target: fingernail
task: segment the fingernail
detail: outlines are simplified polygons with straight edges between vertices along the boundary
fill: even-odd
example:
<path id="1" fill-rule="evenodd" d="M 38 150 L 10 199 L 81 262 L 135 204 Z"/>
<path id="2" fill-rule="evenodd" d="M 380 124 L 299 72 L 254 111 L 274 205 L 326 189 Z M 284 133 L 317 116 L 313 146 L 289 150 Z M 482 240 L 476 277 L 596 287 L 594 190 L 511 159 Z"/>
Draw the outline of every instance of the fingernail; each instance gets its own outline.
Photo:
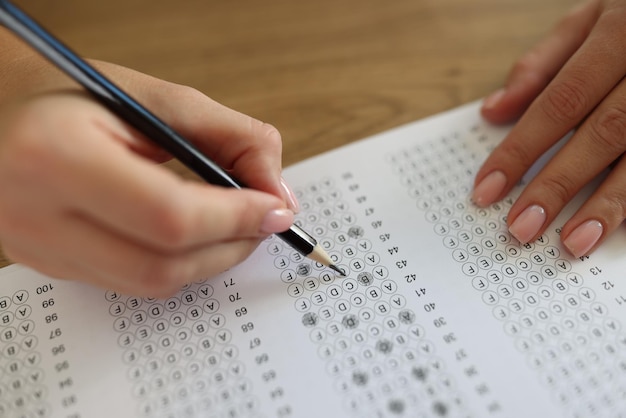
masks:
<path id="1" fill-rule="evenodd" d="M 603 231 L 603 227 L 602 223 L 596 220 L 589 220 L 576 228 L 563 242 L 563 243 L 573 256 L 580 257 L 588 253 L 589 250 L 595 245 L 602 235 Z"/>
<path id="2" fill-rule="evenodd" d="M 295 213 L 299 213 L 300 209 L 300 206 L 295 194 L 291 188 L 287 183 L 284 178 L 281 177 L 280 182 L 286 196 L 287 200 L 287 204 L 289 208 Z"/>
<path id="3" fill-rule="evenodd" d="M 270 234 L 285 231 L 290 228 L 293 223 L 294 219 L 294 214 L 291 210 L 287 209 L 275 209 L 268 212 L 265 216 L 261 224 L 260 228 L 260 232 Z"/>
<path id="4" fill-rule="evenodd" d="M 491 94 L 483 101 L 483 106 L 482 104 L 483 109 L 489 110 L 497 106 L 506 92 L 506 90 L 504 89 L 500 89 Z"/>
<path id="5" fill-rule="evenodd" d="M 524 210 L 515 220 L 509 228 L 509 232 L 521 243 L 524 244 L 530 241 L 539 231 L 545 222 L 546 218 L 545 210 L 540 205 L 532 205 Z"/>
<path id="6" fill-rule="evenodd" d="M 474 189 L 471 198 L 472 200 L 477 206 L 482 207 L 489 205 L 495 201 L 501 193 L 505 186 L 507 181 L 505 174 L 501 171 L 493 171 L 484 178 Z"/>

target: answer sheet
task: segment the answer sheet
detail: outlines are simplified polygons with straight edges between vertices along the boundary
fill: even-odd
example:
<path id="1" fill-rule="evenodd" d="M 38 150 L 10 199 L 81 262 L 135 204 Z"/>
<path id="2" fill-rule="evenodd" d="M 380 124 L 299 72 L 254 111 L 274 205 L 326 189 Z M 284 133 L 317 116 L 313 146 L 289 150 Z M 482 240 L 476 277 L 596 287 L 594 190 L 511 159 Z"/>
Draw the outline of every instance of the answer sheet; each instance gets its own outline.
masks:
<path id="1" fill-rule="evenodd" d="M 74 282 L 51 279 L 18 264 L 0 270 L 0 417 L 508 417 L 626 417 L 626 258 L 626 233 L 622 227 L 591 256 L 575 260 L 559 245 L 559 227 L 584 199 L 584 192 L 535 243 L 521 245 L 507 233 L 505 215 L 532 172 L 508 198 L 486 209 L 475 208 L 469 200 L 474 174 L 491 149 L 503 138 L 509 128 L 492 127 L 480 119 L 478 102 L 374 136 L 289 167 L 283 174 L 294 188 L 303 208 L 297 223 L 316 237 L 346 275 L 345 279 L 302 256 L 276 237 L 269 237 L 246 262 L 216 277 L 186 286 L 178 294 L 162 300 L 127 296 Z"/>

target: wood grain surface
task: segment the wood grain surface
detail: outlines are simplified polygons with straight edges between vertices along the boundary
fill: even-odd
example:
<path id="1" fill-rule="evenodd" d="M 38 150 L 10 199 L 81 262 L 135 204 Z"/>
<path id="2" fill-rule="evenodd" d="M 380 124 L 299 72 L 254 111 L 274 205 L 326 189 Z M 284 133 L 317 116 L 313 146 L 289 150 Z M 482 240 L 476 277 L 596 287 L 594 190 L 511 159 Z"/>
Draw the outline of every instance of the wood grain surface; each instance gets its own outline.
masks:
<path id="1" fill-rule="evenodd" d="M 322 152 L 382 131 L 483 97 L 502 85 L 513 62 L 552 29 L 555 23 L 577 2 L 573 0 L 275 0 L 266 2 L 255 0 L 222 1 L 214 0 L 113 0 L 101 1 L 79 0 L 14 0 L 22 7 L 72 48 L 84 56 L 117 63 L 161 78 L 195 87 L 217 101 L 276 126 L 283 136 L 283 162 L 285 166 Z M 174 162 L 168 166 L 186 176 L 185 170 Z M 11 263 L 0 252 L 0 266 Z"/>

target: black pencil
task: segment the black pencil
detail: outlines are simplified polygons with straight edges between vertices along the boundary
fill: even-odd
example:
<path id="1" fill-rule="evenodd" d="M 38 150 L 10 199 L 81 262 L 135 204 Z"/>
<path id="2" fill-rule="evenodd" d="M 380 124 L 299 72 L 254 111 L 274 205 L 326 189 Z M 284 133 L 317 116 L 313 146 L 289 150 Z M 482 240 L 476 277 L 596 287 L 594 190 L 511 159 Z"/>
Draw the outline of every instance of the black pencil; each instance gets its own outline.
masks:
<path id="1" fill-rule="evenodd" d="M 51 62 L 84 87 L 95 99 L 173 156 L 206 181 L 215 185 L 240 189 L 245 186 L 230 176 L 214 162 L 200 152 L 197 148 L 90 65 L 38 24 L 23 11 L 9 1 L 0 0 L 0 23 L 18 36 Z M 334 270 L 343 276 L 346 274 L 334 264 L 329 256 L 312 236 L 296 225 L 292 225 L 290 229 L 277 235 L 300 253 Z"/>

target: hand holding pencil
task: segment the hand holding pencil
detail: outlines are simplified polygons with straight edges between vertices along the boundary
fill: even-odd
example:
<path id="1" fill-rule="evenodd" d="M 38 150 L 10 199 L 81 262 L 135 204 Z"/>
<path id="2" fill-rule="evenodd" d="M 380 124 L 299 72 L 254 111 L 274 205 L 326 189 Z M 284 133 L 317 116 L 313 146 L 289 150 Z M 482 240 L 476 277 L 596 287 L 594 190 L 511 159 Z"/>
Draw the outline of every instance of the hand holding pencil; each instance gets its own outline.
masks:
<path id="1" fill-rule="evenodd" d="M 125 68 L 104 63 L 94 64 L 104 73 L 130 92 L 217 162 L 254 189 L 234 190 L 185 180 L 153 162 L 163 162 L 171 157 L 86 95 L 82 89 L 0 26 L 1 61 L 0 77 L 0 240 L 8 257 L 56 277 L 88 281 L 99 286 L 139 295 L 163 296 L 174 292 L 187 282 L 214 275 L 245 259 L 263 238 L 272 233 L 283 231 L 292 224 L 297 202 L 280 176 L 281 138 L 276 128 L 218 104 L 195 90 L 156 79 Z"/>

